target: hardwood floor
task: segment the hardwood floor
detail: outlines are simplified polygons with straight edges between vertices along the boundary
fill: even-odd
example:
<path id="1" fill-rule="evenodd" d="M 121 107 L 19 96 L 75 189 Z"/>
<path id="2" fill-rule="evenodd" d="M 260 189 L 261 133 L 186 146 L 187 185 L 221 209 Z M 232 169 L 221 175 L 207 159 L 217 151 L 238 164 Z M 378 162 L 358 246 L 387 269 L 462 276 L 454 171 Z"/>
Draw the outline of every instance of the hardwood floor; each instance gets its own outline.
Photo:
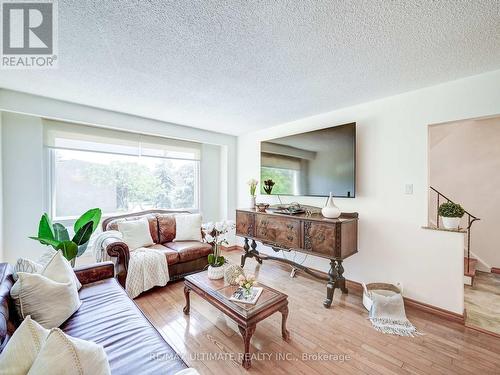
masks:
<path id="1" fill-rule="evenodd" d="M 195 294 L 191 295 L 191 312 L 189 316 L 183 315 L 184 298 L 182 281 L 146 293 L 135 300 L 174 349 L 182 355 L 187 364 L 204 374 L 378 374 L 500 374 L 500 339 L 414 309 L 407 309 L 408 317 L 424 335 L 413 338 L 384 335 L 372 329 L 359 294 L 352 292 L 345 296 L 336 290 L 331 310 L 322 306 L 326 286 L 320 281 L 306 277 L 302 272 L 294 279 L 289 278 L 289 268 L 279 263 L 267 262 L 260 266 L 252 259 L 247 259 L 245 270 L 254 273 L 261 282 L 288 294 L 290 311 L 287 325 L 292 339 L 286 343 L 281 337 L 281 314 L 275 314 L 258 324 L 251 343 L 251 350 L 254 354 L 251 369 L 247 371 L 242 368 L 238 357 L 244 346 L 237 327 L 230 319 Z M 225 254 L 234 263 L 239 263 L 240 254 L 237 250 Z"/>
<path id="2" fill-rule="evenodd" d="M 500 275 L 492 273 L 477 272 L 473 286 L 465 286 L 465 305 L 467 313 L 466 318 L 466 324 L 472 326 L 478 327 L 485 330 L 495 333 L 500 336 Z"/>

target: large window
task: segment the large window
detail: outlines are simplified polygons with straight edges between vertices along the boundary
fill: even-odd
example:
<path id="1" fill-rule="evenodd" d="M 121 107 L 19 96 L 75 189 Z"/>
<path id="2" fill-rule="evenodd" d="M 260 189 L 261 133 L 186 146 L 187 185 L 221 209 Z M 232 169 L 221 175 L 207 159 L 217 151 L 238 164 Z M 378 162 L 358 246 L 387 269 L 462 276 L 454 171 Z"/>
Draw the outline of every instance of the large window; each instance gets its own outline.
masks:
<path id="1" fill-rule="evenodd" d="M 105 215 L 140 211 L 154 208 L 198 210 L 199 206 L 199 146 L 193 143 L 74 125 L 47 121 L 45 130 L 49 164 L 50 204 L 53 218 L 57 220 L 70 220 L 92 207 L 100 207 Z"/>

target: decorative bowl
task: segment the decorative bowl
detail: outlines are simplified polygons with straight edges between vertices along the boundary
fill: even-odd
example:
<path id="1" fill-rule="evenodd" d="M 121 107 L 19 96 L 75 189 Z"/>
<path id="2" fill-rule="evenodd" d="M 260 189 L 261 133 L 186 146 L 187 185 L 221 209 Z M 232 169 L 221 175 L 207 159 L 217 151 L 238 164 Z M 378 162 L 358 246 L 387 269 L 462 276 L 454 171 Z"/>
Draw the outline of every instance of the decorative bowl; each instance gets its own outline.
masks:
<path id="1" fill-rule="evenodd" d="M 255 206 L 257 207 L 259 212 L 265 212 L 266 210 L 269 206 L 269 204 L 264 203 L 260 203 Z"/>

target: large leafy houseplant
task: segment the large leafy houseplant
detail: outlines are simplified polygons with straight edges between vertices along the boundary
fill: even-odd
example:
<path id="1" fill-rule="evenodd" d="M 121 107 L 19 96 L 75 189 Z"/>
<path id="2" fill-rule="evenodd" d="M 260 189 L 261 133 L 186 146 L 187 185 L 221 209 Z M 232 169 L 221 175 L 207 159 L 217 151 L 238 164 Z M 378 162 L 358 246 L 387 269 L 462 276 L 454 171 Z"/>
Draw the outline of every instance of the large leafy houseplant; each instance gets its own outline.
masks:
<path id="1" fill-rule="evenodd" d="M 73 264 L 75 258 L 82 255 L 85 251 L 92 233 L 96 230 L 99 224 L 102 214 L 100 208 L 95 208 L 87 211 L 77 219 L 74 225 L 74 236 L 70 239 L 67 228 L 60 223 L 52 223 L 47 213 L 43 214 L 39 222 L 38 235 L 30 238 L 39 241 L 41 244 L 51 246 L 56 250 L 61 250 L 64 257 Z"/>

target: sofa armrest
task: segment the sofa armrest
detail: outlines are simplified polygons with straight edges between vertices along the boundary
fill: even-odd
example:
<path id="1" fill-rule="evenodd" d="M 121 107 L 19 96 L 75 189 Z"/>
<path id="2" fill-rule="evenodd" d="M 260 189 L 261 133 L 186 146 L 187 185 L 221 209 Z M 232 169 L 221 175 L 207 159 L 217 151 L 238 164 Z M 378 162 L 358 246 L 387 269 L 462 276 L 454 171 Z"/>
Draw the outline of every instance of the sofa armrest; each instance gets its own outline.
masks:
<path id="1" fill-rule="evenodd" d="M 113 263 L 108 261 L 108 262 L 97 263 L 78 267 L 75 268 L 74 271 L 79 281 L 83 285 L 110 278 L 114 277 L 114 267 Z"/>
<path id="2" fill-rule="evenodd" d="M 118 241 L 111 238 L 107 238 L 103 243 L 103 247 L 109 256 L 113 258 L 117 258 L 115 264 L 115 274 L 120 284 L 125 288 L 125 283 L 127 275 L 130 256 L 129 248 L 124 242 Z"/>

